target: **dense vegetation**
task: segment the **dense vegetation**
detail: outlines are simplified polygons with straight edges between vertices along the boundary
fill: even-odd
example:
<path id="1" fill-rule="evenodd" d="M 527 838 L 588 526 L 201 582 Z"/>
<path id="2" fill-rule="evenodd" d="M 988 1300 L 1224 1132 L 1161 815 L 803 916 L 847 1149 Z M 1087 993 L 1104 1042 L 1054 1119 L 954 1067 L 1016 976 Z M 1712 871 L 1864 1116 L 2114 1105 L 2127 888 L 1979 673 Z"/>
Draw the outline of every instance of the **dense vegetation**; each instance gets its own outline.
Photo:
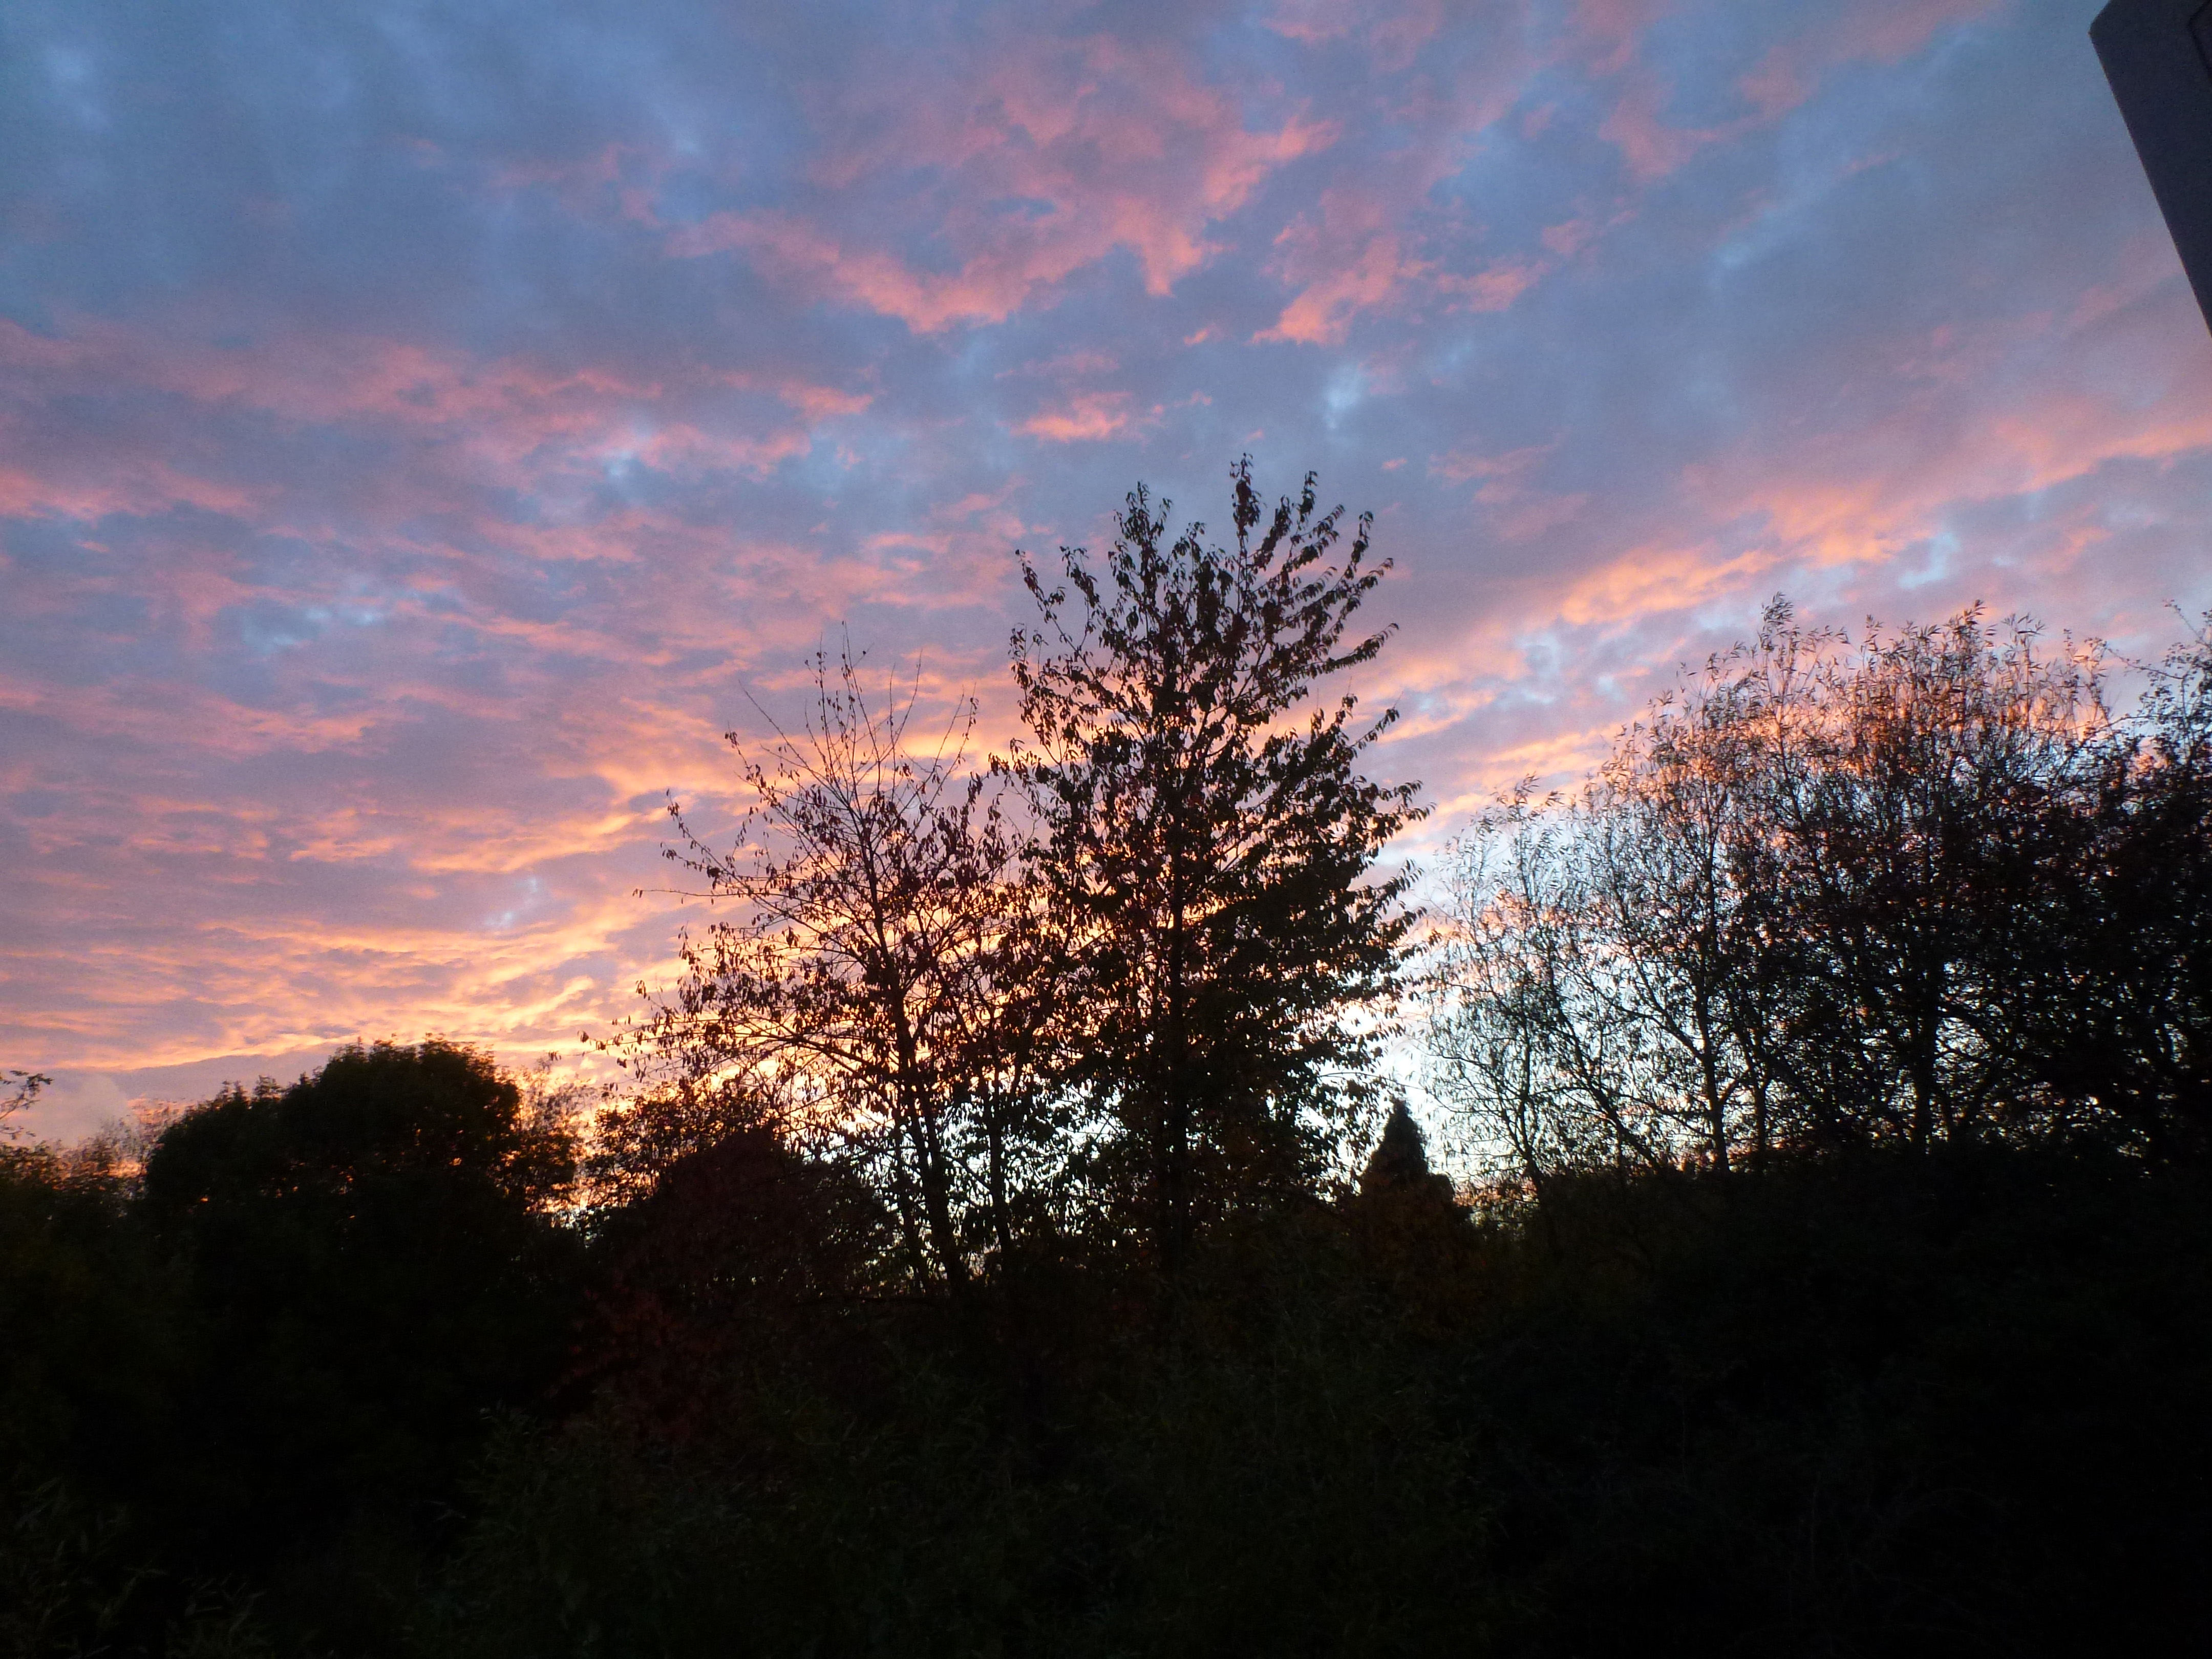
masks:
<path id="1" fill-rule="evenodd" d="M 1510 796 L 1455 852 L 1451 900 L 1425 935 L 1377 858 L 1419 808 L 1359 769 L 1382 727 L 1323 687 L 1386 644 L 1350 625 L 1383 569 L 1312 496 L 1267 508 L 1239 470 L 1229 547 L 1134 495 L 1111 553 L 1025 574 L 1040 618 L 1013 647 L 1028 742 L 1000 760 L 910 739 L 911 708 L 872 701 L 856 664 L 823 662 L 811 720 L 748 764 L 757 813 L 720 844 L 678 816 L 675 855 L 719 906 L 670 990 L 611 1044 L 627 1081 L 600 1110 L 447 1042 L 351 1048 L 292 1086 L 230 1091 L 132 1144 L 0 1147 L 0 1653 L 155 1655 L 1317 1654 L 2195 1650 L 2212 1634 L 2212 646 L 2178 649 L 2125 719 L 2105 709 L 2102 657 L 1963 617 L 1850 645 L 1773 610 L 1759 640 L 1685 680 L 1573 797 Z M 1480 1176 L 1455 1188 L 1382 1079 L 1393 1024 L 1433 1054 L 1432 1088 Z"/>

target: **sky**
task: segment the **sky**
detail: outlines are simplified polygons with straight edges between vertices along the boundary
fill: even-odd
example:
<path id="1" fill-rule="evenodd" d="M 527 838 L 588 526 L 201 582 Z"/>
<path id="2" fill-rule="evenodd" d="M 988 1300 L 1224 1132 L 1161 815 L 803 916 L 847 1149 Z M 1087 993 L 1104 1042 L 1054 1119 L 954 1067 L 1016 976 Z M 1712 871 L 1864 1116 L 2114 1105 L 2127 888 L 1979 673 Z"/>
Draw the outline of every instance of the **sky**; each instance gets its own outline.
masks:
<path id="1" fill-rule="evenodd" d="M 1681 665 L 1743 635 L 1777 592 L 1817 623 L 1931 620 L 1972 601 L 2154 654 L 2212 601 L 2212 347 L 2086 37 L 2097 0 L 1290 0 L 991 4 L 12 0 L 0 13 L 0 1063 L 55 1074 L 33 1129 L 76 1134 L 141 1101 L 201 1097 L 224 1079 L 295 1074 L 347 1039 L 450 1035 L 522 1063 L 605 1032 L 667 973 L 684 905 L 659 858 L 672 794 L 712 832 L 741 795 L 724 733 L 802 714 L 809 653 L 845 641 L 933 703 L 973 695 L 989 743 L 1014 732 L 1005 642 L 1027 610 L 1012 552 L 1098 544 L 1139 479 L 1189 517 L 1225 524 L 1228 469 L 1245 453 L 1270 494 L 1315 471 L 1395 563 L 1369 613 L 1400 631 L 1355 689 L 1403 714 L 1372 770 L 1422 782 L 1434 814 L 1404 852 L 1429 862 L 1490 793 L 1524 774 L 1570 781 Z"/>

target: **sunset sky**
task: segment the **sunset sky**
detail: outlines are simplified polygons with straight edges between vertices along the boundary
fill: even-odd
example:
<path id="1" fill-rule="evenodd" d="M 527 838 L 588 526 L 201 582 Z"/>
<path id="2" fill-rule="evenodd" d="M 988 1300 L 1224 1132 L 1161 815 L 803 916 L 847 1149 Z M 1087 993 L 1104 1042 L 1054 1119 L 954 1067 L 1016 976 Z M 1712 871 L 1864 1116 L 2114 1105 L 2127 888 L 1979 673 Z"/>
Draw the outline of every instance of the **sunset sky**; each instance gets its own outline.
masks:
<path id="1" fill-rule="evenodd" d="M 994 742 L 1011 729 L 1004 643 L 1025 611 L 1011 550 L 1092 541 L 1137 479 L 1216 523 L 1240 453 L 1277 493 L 1314 469 L 1398 564 L 1375 610 L 1402 631 L 1359 688 L 1406 712 L 1376 769 L 1428 786 L 1420 858 L 1516 775 L 1571 778 L 1680 663 L 1741 635 L 1778 589 L 1823 623 L 1932 618 L 1973 599 L 2148 653 L 2212 599 L 2212 349 L 2086 37 L 2097 0 L 1195 0 L 1121 4 L 298 3 L 9 0 L 0 27 L 0 1062 L 58 1074 L 38 1127 L 72 1133 L 143 1099 L 309 1066 L 343 1039 L 445 1032 L 521 1062 L 608 1026 L 667 961 L 678 915 L 657 859 L 667 791 L 724 823 L 738 778 L 717 734 L 802 708 L 802 659 L 843 635 L 938 698 L 972 691 Z"/>

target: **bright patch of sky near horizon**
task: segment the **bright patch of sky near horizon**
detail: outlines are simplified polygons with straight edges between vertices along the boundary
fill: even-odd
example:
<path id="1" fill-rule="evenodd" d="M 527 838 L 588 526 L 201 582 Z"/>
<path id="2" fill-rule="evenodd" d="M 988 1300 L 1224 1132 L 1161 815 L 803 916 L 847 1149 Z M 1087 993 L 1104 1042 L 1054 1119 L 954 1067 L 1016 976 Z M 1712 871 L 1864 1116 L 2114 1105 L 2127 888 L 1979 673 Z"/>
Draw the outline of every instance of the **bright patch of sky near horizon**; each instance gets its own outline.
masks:
<path id="1" fill-rule="evenodd" d="M 2212 350 L 2086 38 L 2098 0 L 1265 0 L 1251 4 L 326 4 L 15 0 L 0 15 L 0 1061 L 61 1075 L 35 1127 L 74 1132 L 141 1097 L 201 1095 L 223 1078 L 297 1071 L 350 1036 L 446 1032 L 522 1061 L 607 1026 L 666 965 L 680 912 L 657 886 L 665 791 L 725 822 L 738 781 L 718 734 L 802 708 L 804 657 L 844 627 L 878 665 L 920 661 L 926 696 L 975 691 L 993 741 L 1011 731 L 1003 644 L 1025 611 L 1010 550 L 1091 541 L 1136 479 L 1214 522 L 1242 451 L 1277 493 L 1313 468 L 1398 563 L 1374 611 L 1402 630 L 1358 689 L 1406 712 L 1376 769 L 1426 781 L 1432 846 L 1515 775 L 1574 776 L 1681 663 L 1741 635 L 1778 589 L 1817 621 L 1930 619 L 1972 599 L 2152 653 L 2212 599 Z"/>

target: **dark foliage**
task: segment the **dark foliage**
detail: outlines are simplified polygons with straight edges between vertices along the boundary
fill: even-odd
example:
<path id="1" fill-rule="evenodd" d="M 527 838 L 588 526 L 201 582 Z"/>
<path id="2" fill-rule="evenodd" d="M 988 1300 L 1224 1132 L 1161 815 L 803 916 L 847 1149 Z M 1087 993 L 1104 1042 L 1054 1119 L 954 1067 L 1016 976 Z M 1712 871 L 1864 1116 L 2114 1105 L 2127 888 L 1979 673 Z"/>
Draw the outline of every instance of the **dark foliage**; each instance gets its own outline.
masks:
<path id="1" fill-rule="evenodd" d="M 183 1427 L 175 1397 L 186 1371 L 192 1324 L 180 1304 L 187 1287 L 184 1275 L 130 1219 L 129 1188 L 107 1149 L 95 1146 L 70 1157 L 33 1147 L 0 1147 L 0 1472 L 37 1485 L 67 1472 L 102 1490 L 113 1490 Z"/>
<path id="2" fill-rule="evenodd" d="M 1923 1161 L 1892 1151 L 1796 1164 L 1742 1184 L 1596 1182 L 1554 1194 L 1539 1291 L 1509 1312 L 1463 1374 L 1467 1401 L 1495 1425 L 1506 1573 L 1531 1590 L 1533 1644 L 1543 1651 L 2029 1652 L 2188 1650 L 2212 1632 L 2212 1607 L 2191 1562 L 2212 1542 L 2212 1435 L 2196 1408 L 2212 1375 L 2203 1314 L 2212 1296 L 2212 1238 L 2201 1176 L 2154 1177 L 2113 1155 L 1957 1147 Z"/>
<path id="3" fill-rule="evenodd" d="M 566 1185 L 571 1158 L 563 1136 L 526 1121 L 519 1088 L 475 1052 L 435 1042 L 342 1050 L 316 1075 L 289 1087 L 231 1091 L 170 1126 L 146 1161 L 142 1212 L 191 1276 L 202 1346 L 188 1407 L 194 1445 L 170 1502 L 250 1557 L 297 1564 L 302 1596 L 343 1597 L 314 1554 L 353 1528 L 406 1534 L 428 1522 L 481 1437 L 480 1413 L 530 1401 L 555 1376 L 568 1347 L 566 1236 L 544 1212 Z"/>
<path id="4" fill-rule="evenodd" d="M 76 1563 L 138 1623 L 130 1639 L 153 1643 L 165 1621 L 205 1632 L 196 1608 L 249 1583 L 272 1617 L 316 1646 L 374 1651 L 397 1639 L 403 1597 L 485 1436 L 487 1411 L 539 1402 L 568 1364 L 581 1262 L 575 1237 L 547 1211 L 564 1194 L 574 1161 L 568 1128 L 529 1109 L 518 1085 L 474 1051 L 436 1042 L 347 1049 L 290 1088 L 232 1089 L 161 1132 L 137 1179 L 107 1162 L 15 1152 L 0 1176 L 0 1225 L 9 1327 L 6 1423 L 33 1551 Z M 72 1651 L 58 1635 L 27 1651 Z"/>
<path id="5" fill-rule="evenodd" d="M 516 1434 L 496 1456 L 440 1627 L 454 1650 L 493 1654 L 758 1652 L 1547 1654 L 2188 1651 L 2212 1629 L 2196 1565 L 2212 1541 L 2212 1436 L 2199 1407 L 2212 1378 L 2212 1247 L 2203 1183 L 2112 1156 L 1960 1148 L 1796 1161 L 1729 1182 L 1577 1178 L 1550 1197 L 1546 1221 L 1458 1218 L 1457 1247 L 1430 1258 L 1416 1302 L 1351 1215 L 1297 1208 L 1210 1235 L 1195 1249 L 1169 1340 L 1090 1269 L 1046 1293 L 1004 1279 L 979 1294 L 984 1328 L 849 1304 L 749 1363 L 761 1407 L 676 1441 L 611 1399 L 561 1429 Z M 836 1365 L 821 1363 L 832 1326 L 847 1346 Z"/>
<path id="6" fill-rule="evenodd" d="M 1478 1627 L 1486 1592 L 1470 1581 L 1471 1603 L 1431 1589 L 1478 1565 L 1483 1513 L 1420 1386 L 1327 1217 L 1285 1215 L 1212 1242 L 1194 1258 L 1170 1341 L 1109 1265 L 1041 1264 L 981 1285 L 956 1307 L 858 1302 L 819 1308 L 807 1327 L 701 1373 L 702 1386 L 744 1407 L 672 1437 L 620 1390 L 558 1430 L 517 1436 L 492 1463 L 479 1521 L 451 1583 L 438 1641 L 462 1652 L 1093 1654 L 1430 1652 Z"/>

